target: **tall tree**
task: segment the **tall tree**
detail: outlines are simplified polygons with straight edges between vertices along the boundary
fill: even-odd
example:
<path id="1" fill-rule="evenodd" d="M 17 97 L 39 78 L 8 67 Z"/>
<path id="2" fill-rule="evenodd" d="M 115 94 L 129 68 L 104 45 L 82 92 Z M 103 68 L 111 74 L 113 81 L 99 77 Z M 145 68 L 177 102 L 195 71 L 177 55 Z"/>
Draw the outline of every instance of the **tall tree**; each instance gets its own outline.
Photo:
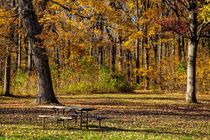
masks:
<path id="1" fill-rule="evenodd" d="M 37 37 L 37 35 L 40 35 L 42 31 L 42 29 L 38 21 L 37 16 L 34 11 L 32 0 L 20 0 L 20 5 L 21 9 L 20 11 L 21 17 L 23 21 L 23 26 L 27 35 L 29 39 L 33 44 L 33 46 L 31 46 L 31 48 L 33 55 L 33 59 L 38 78 L 38 95 L 36 101 L 38 104 L 47 103 L 58 103 L 58 101 L 55 96 L 52 83 L 51 74 L 50 72 L 48 59 L 47 52 L 45 48 L 41 47 L 42 43 L 42 40 Z"/>
<path id="2" fill-rule="evenodd" d="M 202 36 L 203 38 L 203 32 L 206 27 L 208 27 L 208 26 L 210 22 L 204 22 L 204 20 L 199 21 L 198 17 L 199 9 L 200 8 L 201 8 L 208 3 L 206 0 L 199 1 L 197 0 L 187 0 L 189 1 L 183 0 L 176 0 L 173 2 L 169 0 L 165 0 L 165 1 L 171 8 L 175 13 L 181 15 L 179 16 L 187 20 L 189 24 L 188 25 L 189 29 L 188 34 L 186 37 L 189 39 L 188 44 L 188 56 L 187 75 L 187 81 L 186 98 L 185 98 L 187 103 L 195 103 L 197 102 L 196 93 L 196 63 L 197 53 L 197 49 L 199 42 L 199 40 Z M 183 32 L 184 31 L 176 30 L 176 27 L 175 29 L 177 33 L 182 34 Z M 181 29 L 184 30 L 184 28 Z"/>

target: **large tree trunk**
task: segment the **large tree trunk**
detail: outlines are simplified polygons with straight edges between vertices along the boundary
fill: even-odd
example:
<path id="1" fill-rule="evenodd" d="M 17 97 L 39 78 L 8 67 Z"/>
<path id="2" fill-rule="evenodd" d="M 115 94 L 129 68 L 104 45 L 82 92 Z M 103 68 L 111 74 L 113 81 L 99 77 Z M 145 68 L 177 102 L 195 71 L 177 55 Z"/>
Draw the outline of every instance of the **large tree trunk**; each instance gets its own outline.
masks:
<path id="1" fill-rule="evenodd" d="M 189 41 L 188 56 L 187 76 L 187 85 L 186 98 L 186 102 L 189 103 L 193 103 L 197 102 L 196 95 L 196 58 L 198 42 L 197 29 L 197 9 L 196 0 L 191 0 L 190 4 L 190 8 L 189 15 L 190 25 L 191 37 Z"/>
<path id="2" fill-rule="evenodd" d="M 39 104 L 48 103 L 58 103 L 58 101 L 55 96 L 52 84 L 51 74 L 50 72 L 48 58 L 47 54 L 46 49 L 42 48 L 37 45 L 40 45 L 42 42 L 43 41 L 35 37 L 40 34 L 42 30 L 40 26 L 33 8 L 32 0 L 20 0 L 21 11 L 21 15 L 23 22 L 23 26 L 25 29 L 25 31 L 30 40 L 33 42 L 33 47 L 31 48 L 32 50 L 34 63 L 38 78 L 38 94 L 36 102 Z"/>

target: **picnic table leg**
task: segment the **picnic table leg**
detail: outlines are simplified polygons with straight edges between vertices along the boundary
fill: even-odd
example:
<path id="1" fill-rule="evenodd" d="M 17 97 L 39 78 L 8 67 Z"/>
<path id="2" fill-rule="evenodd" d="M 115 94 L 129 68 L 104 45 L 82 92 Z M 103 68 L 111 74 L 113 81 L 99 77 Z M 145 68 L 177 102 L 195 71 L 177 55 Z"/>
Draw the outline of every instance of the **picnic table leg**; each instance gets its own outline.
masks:
<path id="1" fill-rule="evenodd" d="M 87 118 L 86 119 L 87 123 L 86 121 L 86 125 L 87 131 L 89 129 L 88 126 L 88 116 L 89 118 L 88 114 L 88 110 L 87 113 L 87 117 L 86 115 Z"/>
<path id="2" fill-rule="evenodd" d="M 101 119 L 99 119 L 99 128 L 101 128 Z"/>
<path id="3" fill-rule="evenodd" d="M 45 129 L 45 117 L 43 117 L 42 122 L 43 129 Z"/>
<path id="4" fill-rule="evenodd" d="M 80 114 L 81 112 L 80 121 L 80 128 L 82 129 L 83 118 L 82 109 L 81 111 Z"/>

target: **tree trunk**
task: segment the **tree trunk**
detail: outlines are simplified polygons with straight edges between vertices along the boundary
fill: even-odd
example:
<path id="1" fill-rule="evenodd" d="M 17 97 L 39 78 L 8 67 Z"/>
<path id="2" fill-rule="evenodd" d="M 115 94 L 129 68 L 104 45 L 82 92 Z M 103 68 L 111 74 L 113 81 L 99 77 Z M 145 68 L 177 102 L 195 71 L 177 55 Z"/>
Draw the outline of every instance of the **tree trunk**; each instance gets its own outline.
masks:
<path id="1" fill-rule="evenodd" d="M 136 77 L 136 83 L 139 84 L 140 84 L 140 77 L 138 71 L 140 67 L 140 39 L 137 39 L 136 53 L 136 70 L 137 68 Z"/>
<path id="2" fill-rule="evenodd" d="M 58 103 L 58 101 L 55 96 L 52 84 L 51 74 L 50 72 L 48 58 L 47 54 L 46 49 L 42 48 L 39 46 L 38 45 L 42 44 L 42 40 L 38 39 L 40 38 L 35 37 L 40 34 L 42 30 L 40 25 L 39 24 L 36 14 L 35 14 L 32 2 L 32 0 L 20 0 L 21 14 L 21 15 L 23 22 L 23 26 L 27 35 L 29 38 L 33 43 L 33 47 L 31 48 L 32 50 L 34 63 L 38 78 L 38 94 L 36 102 L 39 104 L 48 103 Z"/>
<path id="3" fill-rule="evenodd" d="M 208 47 L 207 45 L 209 56 L 210 54 L 210 38 L 208 38 L 207 42 L 208 40 Z M 208 31 L 208 35 L 210 36 L 210 31 Z"/>
<path id="4" fill-rule="evenodd" d="M 3 80 L 2 75 L 3 77 L 3 73 L 2 70 L 3 69 L 2 62 L 2 58 L 0 58 L 0 82 Z"/>
<path id="5" fill-rule="evenodd" d="M 116 48 L 115 43 L 112 47 L 112 54 L 111 52 L 112 60 L 112 71 L 115 72 L 115 69 L 116 65 L 115 67 L 116 63 Z"/>
<path id="6" fill-rule="evenodd" d="M 54 49 L 54 62 L 57 69 L 61 68 L 60 67 L 59 54 L 59 50 L 56 46 Z"/>
<path id="7" fill-rule="evenodd" d="M 29 74 L 32 70 L 33 65 L 32 58 L 32 51 L 33 43 L 31 39 L 30 38 L 26 39 L 29 40 L 27 42 L 27 46 L 25 47 L 28 47 L 27 62 L 27 70 Z"/>
<path id="8" fill-rule="evenodd" d="M 196 58 L 198 42 L 197 29 L 197 7 L 196 0 L 191 0 L 190 4 L 190 8 L 189 15 L 190 25 L 191 37 L 189 41 L 188 56 L 187 76 L 187 85 L 186 98 L 186 102 L 189 103 L 195 103 L 197 102 L 196 95 Z"/>
<path id="9" fill-rule="evenodd" d="M 145 54 L 145 70 L 148 71 L 149 69 L 149 47 L 147 33 L 147 26 L 145 29 L 145 35 L 144 40 L 145 46 L 144 44 L 145 52 L 144 50 Z M 145 89 L 148 90 L 149 90 L 149 88 L 150 84 L 149 86 L 150 80 L 148 74 L 145 76 Z"/>
<path id="10" fill-rule="evenodd" d="M 184 37 L 179 35 L 178 36 L 178 56 L 179 62 L 184 62 L 185 55 L 184 57 L 185 54 L 184 51 Z"/>
<path id="11" fill-rule="evenodd" d="M 127 77 L 129 82 L 131 79 L 131 63 L 130 62 L 131 58 L 131 54 L 130 50 L 128 50 L 126 51 L 127 63 Z"/>
<path id="12" fill-rule="evenodd" d="M 138 72 L 140 67 L 140 40 L 138 37 L 136 44 L 136 70 L 137 68 L 136 73 L 136 83 L 139 84 L 140 84 L 140 77 Z M 139 1 L 137 0 L 136 3 L 136 9 L 137 23 L 137 29 L 138 33 L 140 30 L 139 22 L 138 21 L 140 17 L 139 10 Z"/>
<path id="13" fill-rule="evenodd" d="M 123 51 L 122 42 L 122 38 L 123 37 L 119 36 L 119 69 L 122 73 L 123 69 L 123 66 L 124 68 L 123 63 L 123 57 L 124 59 L 123 55 Z"/>
<path id="14" fill-rule="evenodd" d="M 21 39 L 21 35 L 19 32 L 18 37 L 18 47 L 17 60 L 17 68 L 20 69 L 21 69 L 21 63 L 22 53 L 21 42 L 22 40 Z"/>
<path id="15" fill-rule="evenodd" d="M 98 48 L 98 62 L 100 68 L 102 66 L 104 62 L 103 61 L 103 47 L 102 46 Z"/>
<path id="16" fill-rule="evenodd" d="M 11 55 L 9 51 L 6 57 L 5 68 L 4 82 L 4 86 L 3 91 L 5 96 L 10 96 L 11 95 L 10 91 L 11 79 L 10 80 L 11 76 Z M 9 47 L 11 47 L 10 45 Z"/>

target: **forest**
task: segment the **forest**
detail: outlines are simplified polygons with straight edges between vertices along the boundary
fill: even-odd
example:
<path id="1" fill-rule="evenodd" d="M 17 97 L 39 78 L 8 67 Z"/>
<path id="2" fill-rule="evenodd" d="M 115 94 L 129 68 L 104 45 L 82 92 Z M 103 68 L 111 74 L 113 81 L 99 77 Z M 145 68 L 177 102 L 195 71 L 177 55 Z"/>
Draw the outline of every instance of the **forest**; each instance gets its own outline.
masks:
<path id="1" fill-rule="evenodd" d="M 29 14 L 25 9 L 21 9 L 21 4 L 14 0 L 10 2 L 2 0 L 1 5 L 1 33 L 1 50 L 0 69 L 2 93 L 6 95 L 15 94 L 35 94 L 37 88 L 36 77 L 39 77 L 39 72 L 35 72 L 36 67 L 42 67 L 40 62 L 33 62 L 32 57 L 36 57 L 36 53 L 33 49 L 40 49 L 37 53 L 45 52 L 44 56 L 47 60 L 43 64 L 51 73 L 46 80 L 51 80 L 56 91 L 61 92 L 108 92 L 140 90 L 155 90 L 178 92 L 187 92 L 189 95 L 189 102 L 196 102 L 195 92 L 208 93 L 210 85 L 210 66 L 209 11 L 210 11 L 208 1 L 183 3 L 179 0 L 174 2 L 168 0 L 158 1 L 159 0 L 139 1 L 130 0 L 124 1 L 113 1 L 109 0 L 99 1 L 49 1 L 45 0 L 41 1 L 34 1 L 34 7 L 30 7 L 34 12 Z M 23 6 L 32 6 L 27 3 Z M 194 13 L 195 9 L 199 13 Z"/>
<path id="2" fill-rule="evenodd" d="M 210 138 L 210 112 L 209 108 L 210 100 L 210 0 L 204 0 L 0 0 L 0 123 L 3 127 L 0 131 L 0 138 L 39 139 L 67 139 L 67 131 L 58 134 L 54 137 L 48 136 L 38 137 L 42 131 L 36 132 L 35 137 L 28 133 L 29 136 L 22 136 L 22 118 L 26 119 L 28 132 L 38 119 L 34 120 L 41 111 L 37 106 L 46 105 L 64 104 L 74 106 L 97 107 L 102 115 L 109 114 L 109 119 L 105 120 L 104 125 L 109 126 L 96 134 L 82 131 L 75 132 L 72 139 L 127 139 L 124 135 L 128 136 L 128 139 L 188 139 Z M 125 114 L 122 120 L 125 125 L 126 129 L 119 129 L 118 117 Z M 13 130 L 7 135 L 6 131 L 11 129 L 15 127 L 20 136 L 13 135 Z M 170 121 L 174 126 L 167 128 L 169 124 L 164 124 L 164 119 Z M 185 126 L 194 120 L 199 119 L 193 126 Z M 17 120 L 12 117 L 12 111 L 16 112 Z M 103 132 L 111 132 L 107 138 Z M 56 133 L 54 129 L 47 134 Z M 155 124 L 158 119 L 161 123 L 159 125 Z M 4 117 L 11 118 L 5 122 Z M 138 138 L 139 132 L 144 134 Z M 176 122 L 181 125 L 179 130 Z M 181 120 L 184 116 L 189 119 Z M 180 132 L 185 129 L 184 135 Z M 130 116 L 135 116 L 129 121 L 129 120 Z M 118 111 L 117 106 L 122 106 Z M 157 112 L 153 114 L 152 110 Z M 140 130 L 136 131 L 139 126 Z M 166 130 L 171 132 L 164 132 Z"/>

